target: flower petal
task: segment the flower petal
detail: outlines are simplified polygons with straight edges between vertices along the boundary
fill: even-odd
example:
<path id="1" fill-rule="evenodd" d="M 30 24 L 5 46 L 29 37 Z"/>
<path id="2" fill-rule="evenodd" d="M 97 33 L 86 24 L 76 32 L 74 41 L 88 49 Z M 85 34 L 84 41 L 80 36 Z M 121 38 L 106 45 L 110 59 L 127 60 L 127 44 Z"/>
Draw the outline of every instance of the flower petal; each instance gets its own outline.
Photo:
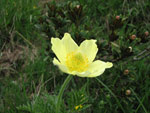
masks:
<path id="1" fill-rule="evenodd" d="M 80 45 L 80 51 L 88 57 L 89 62 L 91 62 L 95 59 L 96 53 L 97 55 L 98 49 L 96 44 L 96 40 L 87 40 L 83 41 Z"/>
<path id="2" fill-rule="evenodd" d="M 110 62 L 107 62 L 106 65 L 107 68 L 110 68 L 114 65 Z"/>
<path id="3" fill-rule="evenodd" d="M 66 51 L 64 46 L 62 42 L 59 38 L 53 38 L 52 36 L 51 41 L 52 45 L 52 49 L 55 54 L 59 60 L 60 62 L 64 64 L 65 63 Z"/>
<path id="4" fill-rule="evenodd" d="M 89 67 L 88 71 L 92 73 L 86 77 L 95 77 L 99 76 L 104 72 L 106 68 L 110 68 L 114 65 L 110 62 L 105 62 L 98 60 L 97 60 L 92 63 L 91 64 Z"/>
<path id="5" fill-rule="evenodd" d="M 71 37 L 72 36 L 68 33 L 65 33 L 63 38 L 62 41 L 63 44 L 66 50 L 66 53 L 69 53 L 77 50 L 78 48 L 78 46 Z"/>
<path id="6" fill-rule="evenodd" d="M 62 64 L 55 58 L 54 57 L 53 64 L 57 66 L 58 66 L 60 70 L 66 73 L 68 73 L 68 70 L 66 66 Z"/>
<path id="7" fill-rule="evenodd" d="M 69 73 L 71 72 L 68 73 L 79 76 L 80 77 L 86 77 L 91 74 L 89 71 L 82 72 L 72 71 L 74 72 Z"/>

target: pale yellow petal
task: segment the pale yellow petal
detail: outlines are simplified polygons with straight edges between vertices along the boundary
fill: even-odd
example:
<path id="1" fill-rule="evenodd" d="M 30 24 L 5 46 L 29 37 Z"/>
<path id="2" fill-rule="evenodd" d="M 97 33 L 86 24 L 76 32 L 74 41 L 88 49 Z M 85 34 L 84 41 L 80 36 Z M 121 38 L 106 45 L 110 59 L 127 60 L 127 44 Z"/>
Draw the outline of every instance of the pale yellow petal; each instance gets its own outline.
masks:
<path id="1" fill-rule="evenodd" d="M 80 77 L 86 77 L 91 74 L 89 71 L 81 72 L 74 71 L 72 72 L 68 72 L 71 74 L 76 75 Z"/>
<path id="2" fill-rule="evenodd" d="M 95 77 L 99 76 L 104 73 L 105 69 L 108 68 L 112 67 L 113 66 L 112 63 L 108 62 L 104 62 L 99 60 L 97 60 L 92 63 L 91 64 L 89 67 L 88 71 L 92 73 L 86 77 Z"/>
<path id="3" fill-rule="evenodd" d="M 78 50 L 78 46 L 71 37 L 72 36 L 68 33 L 65 33 L 63 38 L 62 41 L 63 44 L 65 48 L 66 52 L 67 53 L 68 53 Z"/>
<path id="4" fill-rule="evenodd" d="M 67 73 L 68 73 L 68 70 L 66 66 L 62 64 L 55 58 L 54 57 L 53 64 L 57 66 L 58 66 L 61 71 Z"/>
<path id="5" fill-rule="evenodd" d="M 114 65 L 110 62 L 107 62 L 106 65 L 107 68 L 110 68 Z"/>
<path id="6" fill-rule="evenodd" d="M 91 62 L 95 59 L 95 58 L 98 51 L 97 45 L 96 44 L 96 40 L 87 40 L 83 41 L 80 45 L 80 51 L 87 56 L 87 57 L 90 63 Z"/>
<path id="7" fill-rule="evenodd" d="M 64 64 L 65 63 L 66 51 L 66 50 L 62 42 L 59 38 L 51 38 L 52 48 L 53 51 L 59 60 L 60 62 Z"/>
<path id="8" fill-rule="evenodd" d="M 86 77 L 91 74 L 89 71 L 87 71 L 83 73 L 76 73 L 77 76 L 82 77 Z"/>

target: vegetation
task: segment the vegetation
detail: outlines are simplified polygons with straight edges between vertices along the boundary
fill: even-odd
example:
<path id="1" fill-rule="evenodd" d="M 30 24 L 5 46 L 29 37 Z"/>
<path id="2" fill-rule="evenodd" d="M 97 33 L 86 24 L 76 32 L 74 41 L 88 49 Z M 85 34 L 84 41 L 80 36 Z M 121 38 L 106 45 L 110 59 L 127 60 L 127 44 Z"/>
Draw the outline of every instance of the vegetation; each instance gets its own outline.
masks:
<path id="1" fill-rule="evenodd" d="M 113 67 L 107 70 L 100 76 L 96 78 L 82 78 L 74 76 L 68 86 L 63 95 L 63 99 L 60 103 L 61 111 L 63 113 L 149 113 L 150 109 L 149 105 L 150 99 L 150 71 L 149 56 L 149 45 L 150 37 L 149 33 L 150 29 L 150 0 L 78 0 L 56 1 L 49 1 L 45 2 L 36 0 L 1 0 L 0 5 L 0 113 L 55 113 L 57 96 L 62 85 L 68 75 L 61 72 L 58 68 L 53 65 L 52 61 L 55 56 L 51 49 L 51 42 L 50 44 L 51 37 L 63 37 L 64 33 L 67 32 L 71 34 L 75 41 L 79 44 L 86 39 L 96 39 L 99 50 L 96 59 L 113 62 Z M 145 49 L 141 56 L 137 56 Z"/>

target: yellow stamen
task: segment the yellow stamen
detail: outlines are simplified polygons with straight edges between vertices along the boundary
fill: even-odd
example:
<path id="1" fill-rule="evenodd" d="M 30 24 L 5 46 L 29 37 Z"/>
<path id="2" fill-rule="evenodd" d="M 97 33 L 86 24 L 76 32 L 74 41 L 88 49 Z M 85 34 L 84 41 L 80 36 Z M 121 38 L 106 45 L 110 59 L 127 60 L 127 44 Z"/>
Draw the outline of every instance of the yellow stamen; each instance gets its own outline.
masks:
<path id="1" fill-rule="evenodd" d="M 84 55 L 79 52 L 72 52 L 68 54 L 66 58 L 66 64 L 70 72 L 71 71 L 83 72 L 87 70 L 89 65 L 88 60 L 88 58 Z"/>

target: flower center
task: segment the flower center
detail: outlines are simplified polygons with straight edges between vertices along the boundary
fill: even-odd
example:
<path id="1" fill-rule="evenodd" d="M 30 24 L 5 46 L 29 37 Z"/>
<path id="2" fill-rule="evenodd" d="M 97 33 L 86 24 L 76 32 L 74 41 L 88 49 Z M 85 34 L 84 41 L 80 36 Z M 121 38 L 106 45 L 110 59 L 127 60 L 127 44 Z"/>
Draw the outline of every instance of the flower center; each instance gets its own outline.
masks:
<path id="1" fill-rule="evenodd" d="M 89 65 L 88 60 L 88 58 L 84 55 L 79 52 L 72 52 L 68 54 L 66 58 L 66 66 L 68 67 L 69 71 L 73 71 L 82 72 L 86 71 Z"/>

